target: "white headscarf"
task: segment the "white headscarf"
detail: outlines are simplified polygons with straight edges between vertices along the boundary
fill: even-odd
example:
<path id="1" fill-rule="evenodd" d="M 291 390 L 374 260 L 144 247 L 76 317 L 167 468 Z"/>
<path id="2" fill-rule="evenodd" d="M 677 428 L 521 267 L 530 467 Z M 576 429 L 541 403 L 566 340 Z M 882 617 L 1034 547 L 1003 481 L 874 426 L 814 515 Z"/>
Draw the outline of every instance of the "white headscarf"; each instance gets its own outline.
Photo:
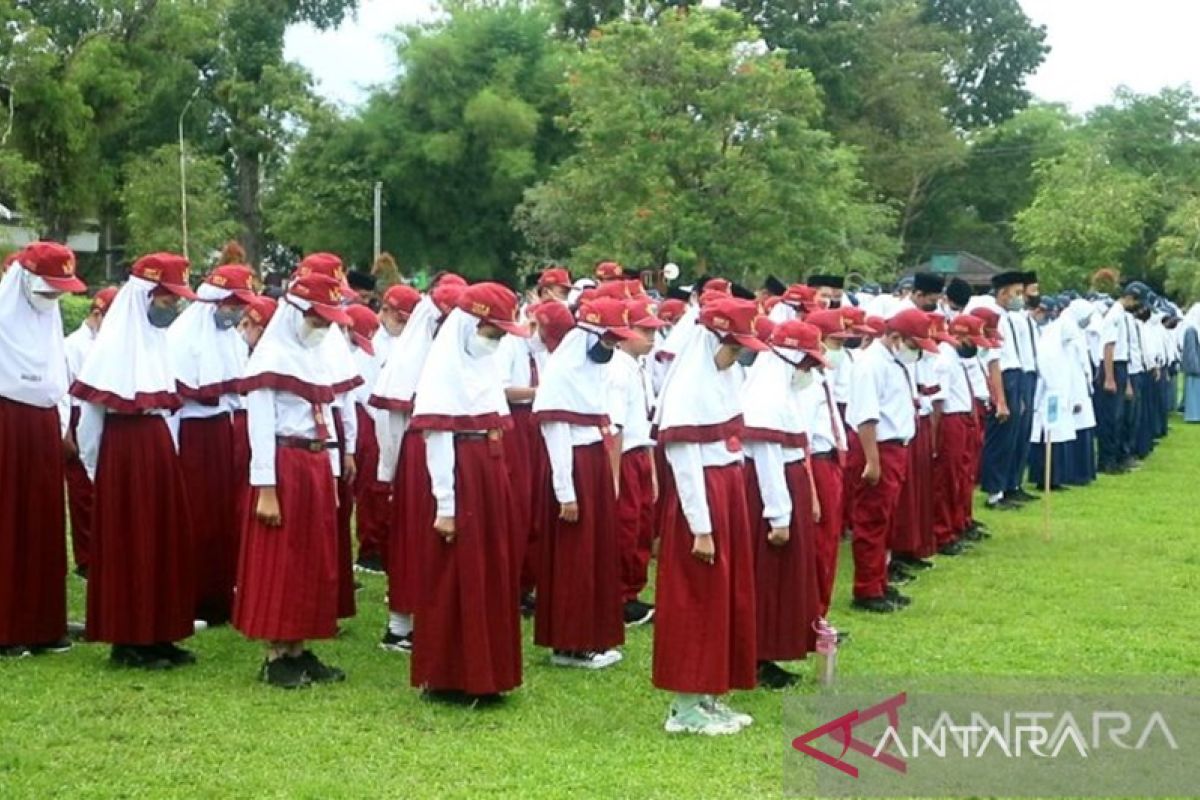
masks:
<path id="1" fill-rule="evenodd" d="M 801 448 L 807 445 L 806 415 L 802 411 L 797 390 L 792 389 L 792 379 L 797 369 L 783 358 L 799 364 L 806 357 L 801 351 L 779 348 L 782 358 L 773 351 L 760 353 L 751 367 L 741 388 L 744 428 L 743 437 L 750 440 L 772 442 L 793 448 Z"/>
<path id="2" fill-rule="evenodd" d="M 348 335 L 338 325 L 324 339 L 317 349 L 326 363 L 326 368 L 333 388 L 336 394 L 343 394 L 364 384 L 364 379 L 359 370 L 358 364 L 351 350 Z"/>
<path id="3" fill-rule="evenodd" d="M 681 316 L 657 350 L 656 354 L 661 353 L 661 359 L 669 362 L 675 358 L 682 350 L 698 320 L 700 309 L 697 304 L 689 303 Z"/>
<path id="4" fill-rule="evenodd" d="M 721 344 L 718 337 L 701 324 L 694 324 L 691 329 L 664 382 L 655 417 L 659 442 L 714 442 L 724 440 L 741 432 L 742 422 L 738 375 L 736 369 L 717 370 L 714 357 Z"/>
<path id="5" fill-rule="evenodd" d="M 98 404 L 118 413 L 133 414 L 157 409 L 176 410 L 181 404 L 169 355 L 166 331 L 149 324 L 148 313 L 152 292 L 159 284 L 132 275 L 116 294 L 90 352 L 71 390 L 71 394 L 81 400 Z"/>
<path id="6" fill-rule="evenodd" d="M 63 326 L 58 302 L 45 311 L 36 311 L 26 294 L 39 278 L 15 262 L 0 280 L 0 395 L 14 401 L 46 409 L 57 404 L 68 389 L 68 376 L 63 344 Z"/>
<path id="7" fill-rule="evenodd" d="M 1184 317 L 1180 328 L 1184 329 L 1191 328 L 1196 329 L 1200 334 L 1200 301 L 1190 306 Z"/>
<path id="8" fill-rule="evenodd" d="M 441 313 L 430 296 L 426 295 L 418 302 L 400 335 L 393 340 L 388 358 L 379 375 L 369 400 L 371 406 L 383 409 L 411 412 L 419 378 L 434 339 Z"/>
<path id="9" fill-rule="evenodd" d="M 544 422 L 565 422 L 582 426 L 607 426 L 609 422 L 607 398 L 607 365 L 597 363 L 588 358 L 588 349 L 598 341 L 599 336 L 579 326 L 569 331 L 548 359 L 537 390 L 532 409 L 538 420 Z"/>
<path id="10" fill-rule="evenodd" d="M 328 361 L 322 354 L 323 344 L 315 348 L 307 348 L 302 344 L 299 333 L 309 301 L 289 295 L 281 301 L 249 359 L 243 380 L 238 385 L 243 394 L 260 389 L 269 389 L 294 394 L 311 403 L 332 403 L 337 393 Z M 324 339 L 345 339 L 335 325 L 331 327 Z"/>
<path id="11" fill-rule="evenodd" d="M 215 402 L 221 395 L 236 393 L 239 380 L 243 377 L 248 358 L 248 348 L 236 329 L 218 330 L 214 318 L 218 302 L 227 299 L 232 293 L 204 282 L 197 291 L 200 302 L 192 302 L 166 332 L 178 391 L 182 397 L 201 402 Z"/>
<path id="12" fill-rule="evenodd" d="M 459 309 L 453 309 L 434 338 L 417 386 L 413 409 L 412 428 L 422 430 L 477 431 L 511 426 L 509 412 L 495 356 L 491 353 L 472 354 L 468 349 L 480 322 L 479 318 Z"/>

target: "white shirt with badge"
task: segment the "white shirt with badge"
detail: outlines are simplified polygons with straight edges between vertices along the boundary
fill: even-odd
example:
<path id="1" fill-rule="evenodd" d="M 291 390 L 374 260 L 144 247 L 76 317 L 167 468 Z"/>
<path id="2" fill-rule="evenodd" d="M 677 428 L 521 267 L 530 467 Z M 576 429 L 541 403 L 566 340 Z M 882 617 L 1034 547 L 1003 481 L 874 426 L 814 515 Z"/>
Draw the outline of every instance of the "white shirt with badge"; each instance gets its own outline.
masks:
<path id="1" fill-rule="evenodd" d="M 916 424 L 915 392 L 904 366 L 882 342 L 877 340 L 869 346 L 855 363 L 855 378 L 847 405 L 846 421 L 858 432 L 862 425 L 871 422 L 876 422 L 876 440 L 880 442 L 895 440 L 907 443 L 915 436 Z"/>

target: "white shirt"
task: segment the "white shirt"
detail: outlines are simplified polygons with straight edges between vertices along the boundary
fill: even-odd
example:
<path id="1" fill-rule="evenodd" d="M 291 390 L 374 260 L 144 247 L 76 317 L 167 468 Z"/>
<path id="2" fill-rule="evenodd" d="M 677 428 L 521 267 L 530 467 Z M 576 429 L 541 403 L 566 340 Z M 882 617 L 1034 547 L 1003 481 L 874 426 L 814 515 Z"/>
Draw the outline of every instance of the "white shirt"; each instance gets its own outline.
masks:
<path id="1" fill-rule="evenodd" d="M 916 428 L 915 394 L 904 367 L 881 341 L 876 340 L 865 350 L 855 366 L 855 377 L 847 407 L 847 422 L 858 432 L 864 423 L 876 422 L 876 441 L 899 440 L 906 443 L 914 437 Z"/>
<path id="2" fill-rule="evenodd" d="M 540 426 L 551 468 L 553 489 L 557 500 L 560 504 L 578 502 L 573 480 L 573 448 L 590 445 L 603 440 L 603 435 L 597 426 L 583 426 L 562 422 L 543 422 Z"/>
<path id="3" fill-rule="evenodd" d="M 456 511 L 455 472 L 456 466 L 455 431 L 429 431 L 425 433 L 426 460 L 431 479 L 431 486 L 436 505 L 436 516 L 455 518 Z M 481 430 L 476 433 L 486 433 Z"/>
<path id="4" fill-rule="evenodd" d="M 240 395 L 228 393 L 220 395 L 215 404 L 211 405 L 204 404 L 188 398 L 183 398 L 183 405 L 177 412 L 179 420 L 196 419 L 205 419 L 240 410 L 242 406 Z"/>
<path id="5" fill-rule="evenodd" d="M 836 404 L 836 397 L 832 406 L 827 402 L 832 391 L 827 392 L 829 375 L 823 376 L 814 371 L 814 384 L 801 392 L 798 400 L 809 413 L 808 429 L 811 449 L 814 454 L 821 454 L 833 451 L 840 445 L 845 448 L 846 437 L 843 420 Z"/>
<path id="6" fill-rule="evenodd" d="M 848 400 L 855 362 L 861 353 L 861 351 L 843 347 L 842 352 L 845 354 L 841 363 L 836 369 L 832 370 L 831 390 L 835 403 L 845 404 Z M 826 376 L 830 378 L 828 370 Z"/>
<path id="7" fill-rule="evenodd" d="M 716 467 L 742 462 L 743 453 L 730 451 L 725 442 L 697 443 L 674 442 L 665 444 L 665 456 L 672 470 L 675 486 L 683 512 L 693 535 L 705 535 L 713 532 L 707 497 L 704 471 L 705 467 Z"/>
<path id="8" fill-rule="evenodd" d="M 87 356 L 91 349 L 97 335 L 85 322 L 64 339 L 64 353 L 67 361 L 68 385 L 72 384 L 78 375 Z M 68 394 L 71 406 L 78 406 L 82 402 Z"/>
<path id="9" fill-rule="evenodd" d="M 398 337 L 393 337 L 382 324 L 372 338 L 372 342 L 376 358 L 380 367 L 385 364 L 387 359 L 390 355 L 393 344 Z M 368 381 L 369 384 L 373 384 L 373 381 Z"/>
<path id="10" fill-rule="evenodd" d="M 1037 372 L 1037 336 L 1036 325 L 1027 311 L 1009 312 L 1009 318 L 1017 333 L 1018 355 L 1022 372 Z"/>
<path id="11" fill-rule="evenodd" d="M 998 359 L 998 351 L 989 350 L 986 356 L 982 354 L 963 362 L 966 368 L 975 399 L 982 401 L 990 401 L 990 395 L 988 387 L 988 365 L 993 361 Z"/>
<path id="12" fill-rule="evenodd" d="M 971 298 L 966 307 L 967 312 L 980 307 L 991 309 L 999 315 L 998 329 L 1002 339 L 1000 346 L 996 351 L 1000 365 L 1001 371 L 1022 368 L 1023 358 L 1018 355 L 1019 344 L 1018 340 L 1019 330 L 1017 316 L 1020 312 L 1009 312 L 1002 308 L 993 295 L 978 295 Z"/>
<path id="13" fill-rule="evenodd" d="M 974 378 L 968 378 L 967 366 L 968 362 L 975 362 L 974 358 L 964 359 L 959 356 L 955 347 L 947 343 L 940 343 L 939 354 L 934 360 L 938 362 L 938 371 L 940 375 L 940 391 L 933 399 L 944 401 L 943 412 L 949 414 L 969 412 L 973 410 L 974 398 Z"/>
<path id="14" fill-rule="evenodd" d="M 1127 363 L 1130 359 L 1130 331 L 1128 327 L 1130 318 L 1120 302 L 1115 302 L 1104 316 L 1100 332 L 1100 354 L 1102 359 L 1104 350 L 1109 344 L 1114 344 L 1113 358 L 1114 362 L 1123 361 Z"/>
<path id="15" fill-rule="evenodd" d="M 1131 315 L 1127 315 L 1126 319 L 1129 335 L 1129 363 L 1128 370 L 1130 374 L 1140 374 L 1148 370 L 1145 361 L 1144 333 L 1145 323 Z"/>
<path id="16" fill-rule="evenodd" d="M 532 388 L 533 383 L 531 361 L 532 355 L 528 346 L 528 339 L 515 336 L 506 336 L 502 338 L 495 357 L 503 388 Z M 522 403 L 510 403 L 514 405 L 528 405 L 533 403 L 532 398 Z"/>
<path id="17" fill-rule="evenodd" d="M 653 445 L 650 416 L 651 411 L 649 378 L 643 361 L 632 356 L 618 348 L 614 352 L 613 359 L 606 373 L 610 400 L 610 418 L 622 431 L 622 452 L 629 452 L 636 449 Z"/>
<path id="18" fill-rule="evenodd" d="M 312 404 L 294 394 L 261 388 L 246 395 L 247 420 L 251 450 L 250 485 L 258 487 L 276 485 L 276 436 L 284 436 L 312 440 L 317 438 L 317 428 Z M 335 443 L 336 439 L 331 405 L 322 405 L 321 410 L 328 429 L 327 443 Z M 331 472 L 336 475 L 336 451 L 331 452 Z"/>
<path id="19" fill-rule="evenodd" d="M 403 442 L 411 417 L 409 412 L 377 409 L 375 417 L 376 440 L 380 451 L 376 477 L 379 482 L 390 485 L 394 480 Z"/>
<path id="20" fill-rule="evenodd" d="M 772 528 L 783 528 L 789 526 L 792 517 L 793 505 L 786 478 L 786 465 L 804 459 L 803 449 L 786 447 L 775 442 L 749 441 L 745 443 L 746 455 L 753 460 L 758 485 L 763 505 L 763 516 Z M 758 528 L 755 524 L 752 529 L 757 533 Z"/>

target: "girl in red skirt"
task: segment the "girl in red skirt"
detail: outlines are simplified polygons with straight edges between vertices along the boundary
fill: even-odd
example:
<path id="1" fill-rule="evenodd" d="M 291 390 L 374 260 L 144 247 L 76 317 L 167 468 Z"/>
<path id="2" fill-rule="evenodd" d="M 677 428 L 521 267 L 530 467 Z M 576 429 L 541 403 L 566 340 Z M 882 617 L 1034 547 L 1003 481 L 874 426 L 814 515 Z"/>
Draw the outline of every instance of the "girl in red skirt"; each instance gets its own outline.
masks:
<path id="1" fill-rule="evenodd" d="M 246 396 L 251 449 L 250 484 L 253 490 L 243 529 L 233 623 L 244 635 L 268 643 L 261 678 L 270 685 L 287 688 L 344 680 L 344 672 L 321 662 L 305 645 L 305 640 L 333 638 L 337 631 L 338 554 L 335 479 L 337 446 L 330 409 L 336 393 L 320 349 L 326 336 L 339 335 L 330 324 L 349 324 L 349 317 L 340 309 L 341 285 L 333 278 L 311 274 L 293 282 L 251 357 L 241 387 Z"/>
<path id="2" fill-rule="evenodd" d="M 541 561 L 535 622 L 535 644 L 553 649 L 551 664 L 597 670 L 618 663 L 622 657 L 616 647 L 624 643 L 624 632 L 616 519 L 618 446 L 610 442 L 606 370 L 616 342 L 639 336 L 627 326 L 628 315 L 621 300 L 602 298 L 583 302 L 577 316 L 577 327 L 568 334 L 548 362 L 532 411 L 540 426 L 551 471 L 535 501 L 541 527 Z"/>
<path id="3" fill-rule="evenodd" d="M 735 733 L 753 721 L 749 716 L 731 710 L 719 698 L 732 689 L 752 689 L 756 682 L 755 602 L 753 551 L 740 439 L 742 419 L 736 379 L 731 370 L 743 348 L 762 352 L 766 347 L 755 335 L 756 305 L 751 301 L 718 298 L 705 305 L 666 376 L 657 414 L 659 435 L 673 476 L 660 546 L 657 577 L 653 685 L 676 693 L 665 725 L 666 731 L 713 735 Z"/>
<path id="4" fill-rule="evenodd" d="M 66 570 L 63 438 L 68 420 L 57 408 L 68 388 L 67 366 L 58 299 L 65 292 L 83 292 L 87 287 L 74 275 L 74 253 L 60 244 L 37 242 L 21 251 L 0 282 L 0 487 L 0 628 L 0 655 L 18 656 L 33 652 L 60 652 L 71 648 L 66 636 Z"/>
<path id="5" fill-rule="evenodd" d="M 114 300 L 92 350 L 70 393 L 83 401 L 78 433 L 80 456 L 95 486 L 87 606 L 87 640 L 112 643 L 111 660 L 122 665 L 158 670 L 193 663 L 196 657 L 174 644 L 193 634 L 195 600 L 192 534 L 184 481 L 168 418 L 182 405 L 170 361 L 166 330 L 178 315 L 179 298 L 196 299 L 187 282 L 187 260 L 177 254 L 159 253 L 140 258 Z M 228 464 L 212 464 L 209 469 L 225 470 Z"/>
<path id="6" fill-rule="evenodd" d="M 783 688 L 798 681 L 798 676 L 783 669 L 774 662 L 803 659 L 816 648 L 816 625 L 821 615 L 818 576 L 815 510 L 818 506 L 815 483 L 808 464 L 814 400 L 807 391 L 814 382 L 813 368 L 827 366 L 821 355 L 821 337 L 818 328 L 795 319 L 776 326 L 767 341 L 772 354 L 757 358 L 742 388 L 747 462 L 747 496 L 751 510 L 756 579 L 758 682 L 769 688 Z"/>
<path id="7" fill-rule="evenodd" d="M 246 474 L 233 470 L 238 442 L 233 418 L 243 407 L 236 386 L 244 371 L 249 350 L 235 329 L 252 297 L 252 272 L 248 266 L 231 264 L 217 267 L 198 288 L 198 301 L 190 305 L 170 327 L 167 337 L 175 377 L 183 405 L 179 412 L 179 454 L 189 506 L 193 539 L 196 594 L 195 617 L 212 626 L 227 623 L 231 615 L 239 549 L 240 513 Z"/>
<path id="8" fill-rule="evenodd" d="M 388 361 L 382 369 L 368 403 L 380 411 L 375 420 L 379 455 L 377 479 L 392 487 L 392 500 L 386 549 L 387 559 L 389 620 L 379 647 L 391 652 L 408 653 L 412 648 L 412 617 L 417 604 L 421 565 L 417 543 L 432 523 L 434 511 L 422 436 L 409 428 L 417 383 L 434 337 L 442 321 L 457 301 L 458 294 L 465 288 L 465 280 L 447 272 L 416 306 L 403 330 L 392 346 Z"/>
<path id="9" fill-rule="evenodd" d="M 521 684 L 521 655 L 517 568 L 514 562 L 512 526 L 517 519 L 501 440 L 511 426 L 498 368 L 493 355 L 504 334 L 529 335 L 516 321 L 516 294 L 497 283 L 480 283 L 463 290 L 458 309 L 451 311 L 433 344 L 415 399 L 412 428 L 422 432 L 437 514 L 432 527 L 421 536 L 422 584 L 415 621 L 411 683 L 435 698 L 491 701 Z"/>

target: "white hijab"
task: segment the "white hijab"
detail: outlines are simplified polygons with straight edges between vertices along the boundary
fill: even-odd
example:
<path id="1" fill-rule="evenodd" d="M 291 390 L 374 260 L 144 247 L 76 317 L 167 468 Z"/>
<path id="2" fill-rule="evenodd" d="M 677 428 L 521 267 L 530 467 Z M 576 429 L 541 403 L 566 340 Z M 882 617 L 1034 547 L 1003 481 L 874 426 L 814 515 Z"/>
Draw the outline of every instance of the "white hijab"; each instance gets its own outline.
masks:
<path id="1" fill-rule="evenodd" d="M 477 431 L 511 426 L 508 407 L 494 353 L 471 353 L 471 347 L 480 319 L 460 309 L 453 309 L 433 340 L 418 383 L 413 408 L 412 428 L 422 430 Z"/>
<path id="2" fill-rule="evenodd" d="M 247 346 L 235 328 L 220 331 L 214 322 L 217 303 L 231 296 L 230 292 L 203 282 L 197 291 L 200 302 L 193 302 L 168 329 L 167 336 L 174 373 L 180 395 L 185 398 L 201 402 L 214 402 L 223 394 L 236 393 L 238 382 L 244 374 L 249 354 Z"/>
<path id="3" fill-rule="evenodd" d="M 26 295 L 38 278 L 15 261 L 0 281 L 0 397 L 42 408 L 54 407 L 68 390 L 68 375 L 64 351 L 61 313 L 57 303 L 46 311 L 36 311 Z"/>
<path id="4" fill-rule="evenodd" d="M 84 401 L 98 404 L 118 413 L 134 414 L 157 409 L 177 410 L 181 405 L 171 364 L 166 331 L 152 326 L 147 316 L 152 292 L 158 284 L 132 275 L 116 294 L 89 354 L 71 390 L 72 395 Z"/>
<path id="5" fill-rule="evenodd" d="M 607 398 L 607 365 L 597 363 L 588 358 L 587 351 L 599 338 L 598 334 L 577 326 L 569 331 L 547 360 L 531 410 L 541 422 L 564 422 L 584 426 L 607 426 L 609 421 Z"/>
<path id="6" fill-rule="evenodd" d="M 742 425 L 738 375 L 735 368 L 718 371 L 713 358 L 721 345 L 718 337 L 701 324 L 690 326 L 689 335 L 666 377 L 660 396 L 655 418 L 659 442 L 710 442 L 721 441 L 740 433 Z"/>
<path id="7" fill-rule="evenodd" d="M 244 377 L 239 386 L 243 395 L 262 388 L 291 393 L 311 403 L 332 403 L 337 392 L 328 361 L 322 354 L 324 343 L 315 348 L 304 347 L 299 335 L 305 311 L 311 306 L 308 301 L 288 294 L 279 304 L 276 311 L 249 358 Z M 324 338 L 345 340 L 336 326 L 331 326 Z"/>
<path id="8" fill-rule="evenodd" d="M 417 387 L 426 358 L 431 348 L 440 318 L 441 313 L 429 295 L 424 295 L 417 304 L 402 332 L 392 342 L 387 360 L 380 372 L 369 400 L 371 406 L 383 409 L 411 412 Z"/>
<path id="9" fill-rule="evenodd" d="M 795 350 L 779 348 L 780 357 L 774 350 L 760 353 L 753 364 L 746 372 L 746 378 L 741 388 L 741 396 L 744 426 L 743 437 L 751 440 L 773 442 L 792 448 L 803 448 L 807 443 L 807 424 L 799 398 L 799 390 L 793 389 L 792 381 L 797 369 L 783 359 L 786 358 L 797 364 L 804 360 L 805 354 Z"/>

